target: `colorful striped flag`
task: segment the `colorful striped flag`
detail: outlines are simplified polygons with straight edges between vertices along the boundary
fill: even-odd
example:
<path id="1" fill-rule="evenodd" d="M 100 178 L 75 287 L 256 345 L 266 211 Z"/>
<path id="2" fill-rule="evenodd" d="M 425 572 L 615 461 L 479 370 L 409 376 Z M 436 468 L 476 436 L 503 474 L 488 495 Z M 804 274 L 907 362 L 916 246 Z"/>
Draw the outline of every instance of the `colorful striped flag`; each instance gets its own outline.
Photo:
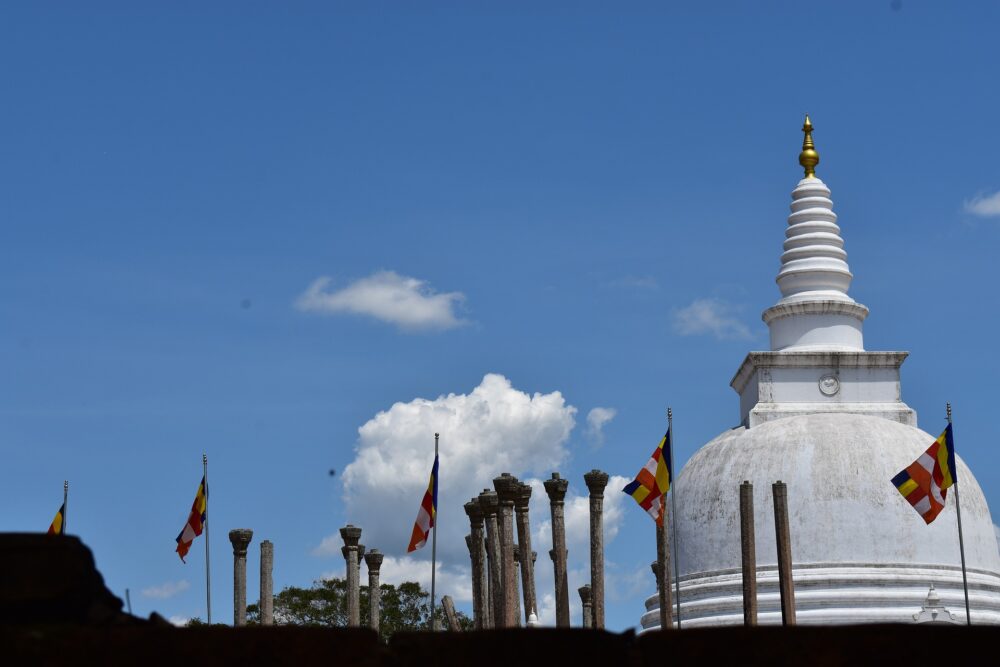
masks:
<path id="1" fill-rule="evenodd" d="M 929 525 L 944 508 L 948 488 L 952 486 L 956 479 L 956 469 L 952 426 L 950 422 L 945 430 L 919 458 L 893 478 L 892 483 Z"/>
<path id="2" fill-rule="evenodd" d="M 64 502 L 53 519 L 48 529 L 47 534 L 53 534 L 60 535 L 64 534 L 65 514 L 66 506 Z"/>
<path id="3" fill-rule="evenodd" d="M 181 532 L 176 539 L 177 545 L 176 550 L 183 563 L 194 539 L 202 534 L 207 515 L 207 490 L 204 476 L 198 489 L 188 520 Z"/>
<path id="4" fill-rule="evenodd" d="M 434 461 L 428 486 L 422 501 L 413 529 L 407 553 L 412 552 L 424 546 L 430 531 L 435 524 L 438 488 L 437 482 L 438 478 L 438 458 L 436 454 Z"/>
<path id="5" fill-rule="evenodd" d="M 670 429 L 666 433 L 643 468 L 639 472 L 637 477 L 624 488 L 623 492 L 632 496 L 640 506 L 655 519 L 658 525 L 663 525 L 664 509 L 664 497 L 670 488 L 672 475 L 670 468 L 671 440 Z"/>

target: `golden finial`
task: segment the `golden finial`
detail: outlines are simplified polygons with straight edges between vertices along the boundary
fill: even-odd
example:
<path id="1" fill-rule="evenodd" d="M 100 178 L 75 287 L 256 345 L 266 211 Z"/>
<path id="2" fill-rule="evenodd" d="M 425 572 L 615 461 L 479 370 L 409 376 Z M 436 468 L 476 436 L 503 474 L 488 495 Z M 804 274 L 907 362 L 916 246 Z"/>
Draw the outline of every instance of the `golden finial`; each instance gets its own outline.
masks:
<path id="1" fill-rule="evenodd" d="M 799 163 L 805 170 L 805 177 L 815 177 L 815 168 L 821 160 L 815 148 L 812 138 L 813 127 L 807 113 L 802 130 L 805 136 L 803 140 L 802 151 L 799 156 Z"/>

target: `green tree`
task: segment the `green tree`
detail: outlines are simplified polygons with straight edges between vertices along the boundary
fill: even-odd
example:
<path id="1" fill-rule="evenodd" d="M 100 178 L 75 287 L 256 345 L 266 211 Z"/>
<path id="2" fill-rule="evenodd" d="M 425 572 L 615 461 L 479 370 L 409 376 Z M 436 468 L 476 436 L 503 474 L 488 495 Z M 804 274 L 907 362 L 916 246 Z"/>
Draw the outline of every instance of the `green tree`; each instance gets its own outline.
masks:
<path id="1" fill-rule="evenodd" d="M 343 579 L 334 578 L 316 581 L 311 588 L 287 587 L 274 597 L 274 619 L 276 624 L 333 627 L 347 626 L 346 583 Z M 381 584 L 380 634 L 385 641 L 396 631 L 428 629 L 430 594 L 414 582 L 405 582 L 397 586 L 390 584 Z M 362 625 L 366 624 L 369 607 L 369 592 L 367 586 L 360 586 L 360 601 Z M 259 624 L 259 605 L 248 605 L 247 614 L 248 624 Z M 473 626 L 472 620 L 462 612 L 457 612 L 460 626 L 465 630 L 471 630 Z M 439 604 L 435 610 L 435 616 L 440 626 L 447 627 L 443 610 Z"/>

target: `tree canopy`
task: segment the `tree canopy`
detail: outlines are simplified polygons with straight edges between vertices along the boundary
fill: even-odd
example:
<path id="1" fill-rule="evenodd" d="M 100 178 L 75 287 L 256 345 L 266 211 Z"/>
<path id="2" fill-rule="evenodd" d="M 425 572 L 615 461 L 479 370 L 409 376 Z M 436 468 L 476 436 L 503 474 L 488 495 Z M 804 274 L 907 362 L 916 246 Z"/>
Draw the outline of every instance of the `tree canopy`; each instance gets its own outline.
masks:
<path id="1" fill-rule="evenodd" d="M 331 627 L 342 627 L 347 625 L 346 583 L 343 579 L 333 578 L 316 581 L 310 588 L 287 587 L 274 596 L 274 624 Z M 384 583 L 379 586 L 381 592 L 380 633 L 383 639 L 388 639 L 393 633 L 403 630 L 427 630 L 430 613 L 430 594 L 414 582 L 404 582 L 397 586 Z M 361 626 L 367 625 L 370 599 L 368 586 L 360 586 Z M 259 604 L 254 604 L 247 607 L 247 625 L 259 623 Z M 457 612 L 459 623 L 463 630 L 472 629 L 472 620 L 461 612 Z M 434 612 L 438 623 L 443 627 L 447 627 L 440 601 Z"/>

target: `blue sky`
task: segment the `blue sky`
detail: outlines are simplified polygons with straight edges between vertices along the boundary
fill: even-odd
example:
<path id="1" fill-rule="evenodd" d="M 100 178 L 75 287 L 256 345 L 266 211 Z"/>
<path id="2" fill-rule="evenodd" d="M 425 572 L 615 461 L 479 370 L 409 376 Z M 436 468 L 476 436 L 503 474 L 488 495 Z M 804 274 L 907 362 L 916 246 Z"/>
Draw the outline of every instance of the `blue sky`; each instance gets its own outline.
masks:
<path id="1" fill-rule="evenodd" d="M 201 475 L 201 452 L 210 455 L 214 617 L 231 620 L 229 528 L 252 527 L 249 598 L 254 599 L 258 540 L 275 542 L 275 586 L 302 585 L 344 566 L 328 537 L 349 520 L 364 527 L 362 541 L 399 559 L 414 515 L 429 468 L 434 428 L 442 428 L 442 536 L 465 534 L 456 488 L 483 488 L 504 463 L 526 479 L 557 468 L 584 494 L 582 473 L 596 467 L 627 478 L 642 465 L 663 432 L 665 406 L 675 409 L 677 464 L 740 417 L 729 381 L 747 351 L 768 347 L 760 312 L 777 300 L 776 276 L 790 191 L 798 180 L 802 114 L 811 113 L 822 160 L 817 172 L 831 188 L 855 279 L 851 294 L 871 308 L 865 347 L 912 352 L 903 369 L 903 397 L 932 434 L 943 428 L 944 401 L 955 404 L 957 445 L 995 508 L 1000 507 L 995 404 L 996 256 L 1000 235 L 1000 176 L 993 119 L 1000 116 L 995 80 L 997 5 L 903 2 L 675 5 L 584 3 L 297 3 L 175 3 L 157 8 L 126 3 L 7 4 L 0 11 L 0 81 L 6 96 L 0 128 L 0 448 L 0 530 L 44 530 L 61 501 L 62 479 L 71 480 L 69 528 L 91 547 L 110 588 L 121 597 L 129 587 L 136 613 L 204 617 L 203 544 L 182 565 L 172 551 Z M 610 546 L 608 627 L 635 626 L 652 585 L 653 531 L 647 516 L 618 500 Z M 373 495 L 359 451 L 383 452 L 390 482 Z M 442 586 L 459 587 L 465 546 L 451 538 Z M 586 418 L 595 407 L 615 412 L 596 432 Z M 693 303 L 700 306 L 700 326 L 678 325 Z M 395 574 L 427 570 L 421 563 L 396 560 Z M 447 460 L 463 446 L 462 480 Z M 352 461 L 356 487 L 343 486 Z"/>

